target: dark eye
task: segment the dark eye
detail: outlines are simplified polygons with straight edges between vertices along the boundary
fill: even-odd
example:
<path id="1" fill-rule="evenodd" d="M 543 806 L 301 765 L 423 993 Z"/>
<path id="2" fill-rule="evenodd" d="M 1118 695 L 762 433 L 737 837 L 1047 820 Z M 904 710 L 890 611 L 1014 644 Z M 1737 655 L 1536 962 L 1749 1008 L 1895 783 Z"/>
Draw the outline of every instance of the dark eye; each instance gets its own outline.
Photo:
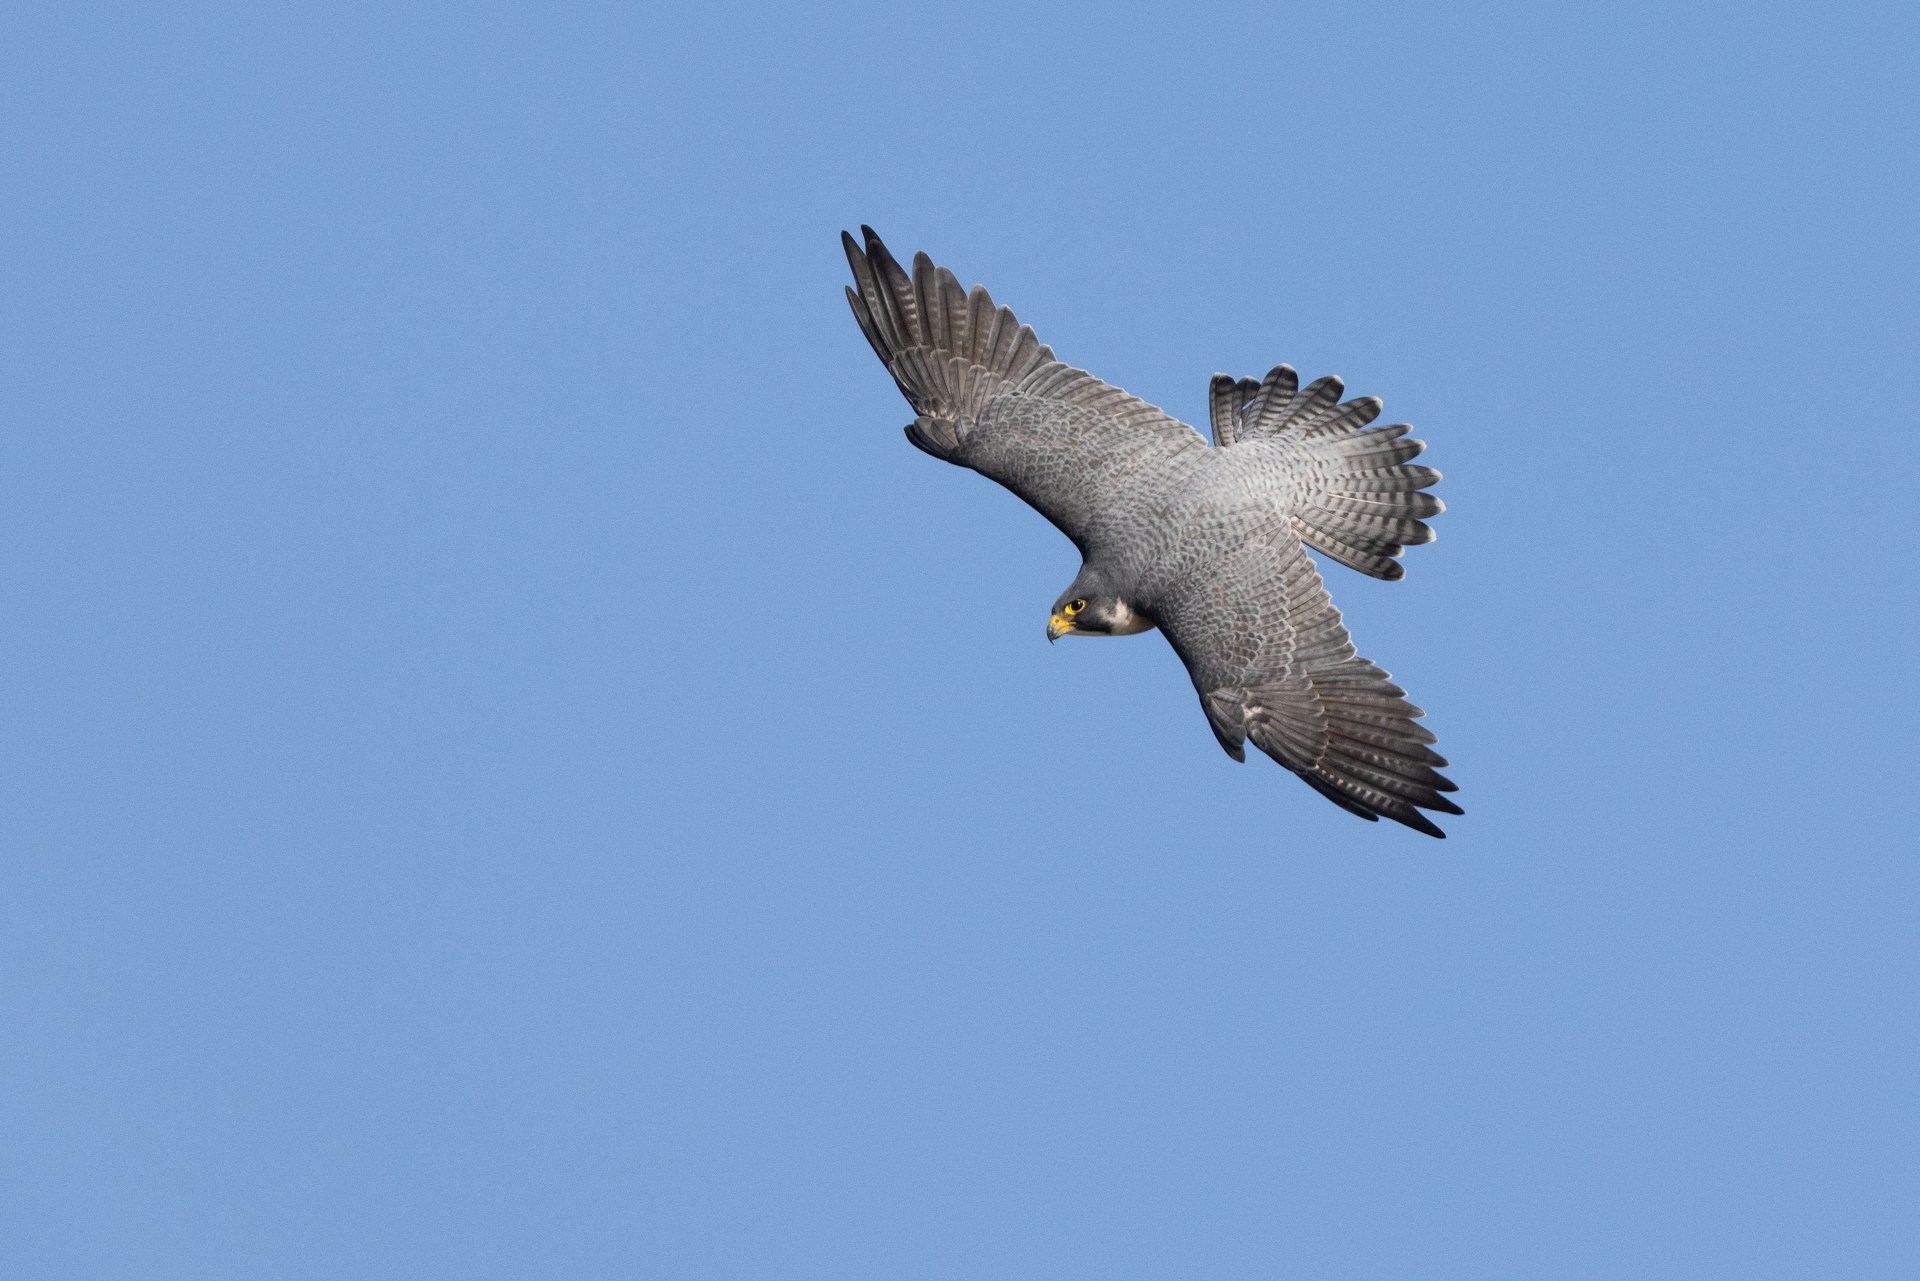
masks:
<path id="1" fill-rule="evenodd" d="M 1086 600 L 1077 598 L 1067 604 L 1065 611 L 1069 616 L 1074 615 L 1083 610 L 1086 606 Z"/>

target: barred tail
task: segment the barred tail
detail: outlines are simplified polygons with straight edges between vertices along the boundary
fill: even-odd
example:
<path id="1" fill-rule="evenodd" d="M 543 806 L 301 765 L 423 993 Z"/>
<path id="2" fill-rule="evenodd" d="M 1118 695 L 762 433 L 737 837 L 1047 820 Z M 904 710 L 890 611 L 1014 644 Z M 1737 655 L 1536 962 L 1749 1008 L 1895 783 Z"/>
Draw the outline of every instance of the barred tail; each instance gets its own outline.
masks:
<path id="1" fill-rule="evenodd" d="M 1398 558 L 1403 547 L 1432 541 L 1434 533 L 1424 520 L 1445 510 L 1442 501 L 1423 491 L 1441 479 L 1440 471 L 1409 462 L 1425 449 L 1424 442 L 1407 436 L 1408 424 L 1368 427 L 1381 413 L 1382 401 L 1370 396 L 1342 402 L 1343 380 L 1330 375 L 1299 389 L 1294 369 L 1281 364 L 1256 385 L 1216 377 L 1216 406 L 1222 398 L 1240 401 L 1230 434 L 1237 441 L 1268 439 L 1293 441 L 1304 451 L 1309 490 L 1292 521 L 1303 541 L 1343 564 L 1378 578 L 1393 580 L 1405 575 Z M 1216 434 L 1222 416 L 1216 407 Z"/>

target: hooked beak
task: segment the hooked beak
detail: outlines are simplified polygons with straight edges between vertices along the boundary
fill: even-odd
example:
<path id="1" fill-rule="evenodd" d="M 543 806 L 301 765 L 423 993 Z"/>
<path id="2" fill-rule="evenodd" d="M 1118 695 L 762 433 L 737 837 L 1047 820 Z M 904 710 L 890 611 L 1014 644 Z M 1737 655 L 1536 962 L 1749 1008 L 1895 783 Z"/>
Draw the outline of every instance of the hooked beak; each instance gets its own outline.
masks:
<path id="1" fill-rule="evenodd" d="M 1051 616 L 1047 631 L 1047 637 L 1050 643 L 1073 630 L 1074 625 L 1072 621 L 1056 613 Z"/>

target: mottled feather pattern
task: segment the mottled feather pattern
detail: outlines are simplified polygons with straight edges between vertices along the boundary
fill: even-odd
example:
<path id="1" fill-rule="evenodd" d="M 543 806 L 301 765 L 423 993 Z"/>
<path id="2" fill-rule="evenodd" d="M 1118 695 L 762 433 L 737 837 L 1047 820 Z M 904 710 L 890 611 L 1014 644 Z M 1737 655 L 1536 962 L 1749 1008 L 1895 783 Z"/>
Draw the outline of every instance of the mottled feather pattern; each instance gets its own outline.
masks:
<path id="1" fill-rule="evenodd" d="M 1156 612 L 1161 628 L 1190 670 L 1217 738 L 1236 757 L 1247 739 L 1315 787 L 1368 817 L 1388 817 L 1428 834 L 1443 834 L 1419 810 L 1459 811 L 1443 794 L 1454 786 L 1434 769 L 1446 762 L 1427 747 L 1433 736 L 1414 722 L 1423 715 L 1379 667 L 1356 655 L 1339 614 L 1297 540 L 1271 526 L 1245 539 L 1206 575 L 1188 575 L 1168 586 Z"/>
<path id="2" fill-rule="evenodd" d="M 1283 363 L 1257 383 L 1216 374 L 1212 385 L 1216 443 L 1220 443 L 1221 403 L 1231 382 L 1241 400 L 1228 435 L 1230 444 L 1273 452 L 1276 467 L 1303 481 L 1293 513 L 1294 529 L 1305 542 L 1349 567 L 1382 579 L 1398 579 L 1405 572 L 1397 560 L 1403 547 L 1431 541 L 1433 534 L 1423 521 L 1445 509 L 1436 497 L 1416 492 L 1438 482 L 1441 474 L 1429 468 L 1403 466 L 1425 448 L 1421 441 L 1405 438 L 1405 423 L 1368 429 L 1382 411 L 1382 401 L 1370 396 L 1342 402 L 1344 383 L 1336 376 L 1323 377 L 1300 389 L 1295 371 Z"/>
<path id="3" fill-rule="evenodd" d="M 1443 508 L 1426 490 L 1440 473 L 1409 463 L 1423 448 L 1403 424 L 1372 428 L 1382 406 L 1375 396 L 1344 401 L 1342 380 L 1325 376 L 1301 388 L 1291 366 L 1278 365 L 1260 380 L 1215 374 L 1207 390 L 1213 443 L 1153 406 L 1062 362 L 980 285 L 964 290 L 952 273 L 918 253 L 908 273 L 864 226 L 862 241 L 842 235 L 855 285 L 846 292 L 861 330 L 918 416 L 906 434 L 922 450 L 995 479 L 1030 503 L 1072 539 L 1084 555 L 1080 581 L 1096 582 L 1161 628 L 1189 670 L 1210 726 L 1224 749 L 1241 760 L 1248 740 L 1336 804 L 1368 820 L 1386 817 L 1436 837 L 1443 834 L 1421 811 L 1459 812 L 1417 709 L 1376 665 L 1359 656 L 1302 543 L 1376 578 L 1398 578 L 1401 548 L 1432 539 L 1425 521 Z"/>

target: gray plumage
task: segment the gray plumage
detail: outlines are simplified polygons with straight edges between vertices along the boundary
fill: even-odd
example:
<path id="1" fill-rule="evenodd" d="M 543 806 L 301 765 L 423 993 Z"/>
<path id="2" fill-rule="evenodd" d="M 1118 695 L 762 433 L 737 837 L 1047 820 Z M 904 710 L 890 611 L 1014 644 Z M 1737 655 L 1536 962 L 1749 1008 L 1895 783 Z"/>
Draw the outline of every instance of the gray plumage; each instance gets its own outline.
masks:
<path id="1" fill-rule="evenodd" d="M 1420 810 L 1460 813 L 1421 715 L 1384 671 L 1357 654 L 1303 543 L 1360 572 L 1384 579 L 1401 578 L 1400 549 L 1434 537 L 1424 521 L 1443 508 L 1426 490 L 1440 473 L 1409 462 L 1425 448 L 1404 424 L 1372 428 L 1382 403 L 1372 396 L 1343 402 L 1341 380 L 1326 376 L 1300 388 L 1293 368 L 1281 364 L 1260 381 L 1215 375 L 1209 388 L 1213 448 L 1193 428 L 1065 363 L 980 287 L 964 291 L 953 274 L 918 253 L 908 274 L 867 227 L 863 244 L 842 233 L 855 284 L 847 293 L 859 326 L 917 415 L 905 434 L 919 449 L 997 480 L 1038 510 L 1079 547 L 1083 569 L 1057 601 L 1049 633 L 1124 634 L 1159 626 L 1189 670 L 1211 729 L 1226 752 L 1243 761 L 1248 740 L 1340 807 L 1369 820 L 1387 817 L 1435 837 L 1445 835 Z"/>

